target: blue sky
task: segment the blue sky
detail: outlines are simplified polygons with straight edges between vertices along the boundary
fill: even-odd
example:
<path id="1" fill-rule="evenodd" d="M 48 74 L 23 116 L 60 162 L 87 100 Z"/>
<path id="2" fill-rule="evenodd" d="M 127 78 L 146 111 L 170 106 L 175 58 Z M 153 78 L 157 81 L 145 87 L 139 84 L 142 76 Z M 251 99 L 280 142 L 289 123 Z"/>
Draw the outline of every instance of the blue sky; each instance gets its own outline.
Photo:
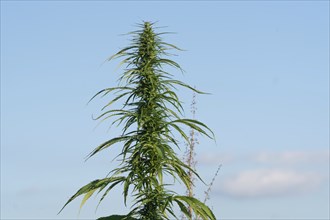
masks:
<path id="1" fill-rule="evenodd" d="M 91 115 L 97 113 L 106 100 L 98 100 L 86 106 L 88 99 L 102 88 L 115 86 L 119 72 L 114 72 L 117 62 L 102 64 L 105 59 L 129 43 L 129 37 L 120 35 L 136 29 L 134 24 L 144 21 L 158 21 L 158 26 L 167 26 L 164 30 L 177 32 L 163 39 L 186 50 L 173 57 L 185 70 L 185 74 L 176 71 L 177 78 L 212 94 L 197 97 L 197 118 L 210 126 L 216 134 L 217 143 L 198 136 L 200 143 L 197 150 L 198 170 L 206 182 L 210 182 L 219 164 L 221 169 L 212 188 L 211 199 L 206 203 L 211 206 L 219 219 L 329 219 L 329 1 L 211 1 L 207 2 L 187 1 L 175 2 L 171 1 L 147 2 L 127 1 L 123 2 L 87 1 L 1 1 L 1 219 L 90 219 L 115 213 L 126 213 L 128 209 L 123 207 L 120 189 L 111 194 L 95 214 L 97 198 L 88 202 L 78 215 L 79 204 L 78 200 L 67 207 L 60 215 L 56 215 L 60 208 L 78 188 L 95 179 L 104 177 L 115 165 L 110 161 L 120 151 L 118 146 L 84 163 L 84 157 L 99 143 L 114 136 L 120 130 L 114 127 L 109 130 L 107 123 L 95 128 L 97 122 L 91 120 Z M 186 114 L 190 118 L 189 107 L 192 96 L 191 91 L 179 90 L 180 98 L 185 102 Z M 203 200 L 206 186 L 197 183 L 196 196 Z"/>

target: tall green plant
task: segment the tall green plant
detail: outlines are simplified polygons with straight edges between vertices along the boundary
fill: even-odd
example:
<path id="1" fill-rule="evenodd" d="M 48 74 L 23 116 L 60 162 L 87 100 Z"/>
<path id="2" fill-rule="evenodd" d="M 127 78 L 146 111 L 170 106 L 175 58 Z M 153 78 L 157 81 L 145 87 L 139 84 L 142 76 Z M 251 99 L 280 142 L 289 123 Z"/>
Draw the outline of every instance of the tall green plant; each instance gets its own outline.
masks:
<path id="1" fill-rule="evenodd" d="M 100 203 L 116 185 L 122 185 L 125 206 L 129 194 L 133 199 L 133 204 L 130 212 L 124 216 L 111 215 L 107 219 L 164 219 L 177 218 L 172 207 L 176 204 L 187 217 L 192 218 L 188 208 L 192 208 L 193 212 L 204 219 L 216 219 L 211 210 L 202 202 L 191 196 L 180 195 L 166 188 L 168 183 L 164 182 L 164 175 L 170 176 L 183 182 L 187 188 L 191 188 L 191 180 L 187 171 L 192 172 L 199 178 L 198 174 L 178 158 L 173 150 L 175 146 L 179 147 L 179 143 L 174 134 L 180 135 L 186 142 L 191 141 L 181 126 L 187 126 L 211 138 L 213 137 L 212 131 L 204 124 L 196 120 L 182 118 L 183 109 L 179 99 L 173 89 L 180 85 L 196 92 L 200 92 L 178 80 L 172 79 L 172 75 L 164 70 L 165 65 L 181 69 L 177 63 L 164 57 L 168 55 L 168 51 L 172 49 L 179 50 L 176 46 L 163 42 L 160 36 L 165 33 L 154 33 L 153 23 L 145 22 L 140 25 L 141 29 L 130 33 L 133 37 L 130 45 L 109 58 L 109 61 L 116 58 L 123 58 L 120 64 L 125 66 L 120 78 L 120 86 L 101 90 L 92 99 L 98 96 L 105 96 L 112 92 L 116 95 L 101 109 L 106 111 L 96 118 L 103 121 L 113 117 L 112 124 L 117 123 L 123 127 L 122 135 L 113 138 L 96 147 L 88 156 L 89 158 L 107 148 L 120 143 L 123 149 L 119 155 L 121 162 L 119 167 L 111 171 L 110 175 L 105 178 L 95 180 L 79 189 L 67 202 L 61 210 L 68 204 L 79 196 L 84 195 L 81 206 L 95 193 L 103 193 L 100 199 Z M 112 104 L 123 99 L 122 109 L 111 109 Z"/>

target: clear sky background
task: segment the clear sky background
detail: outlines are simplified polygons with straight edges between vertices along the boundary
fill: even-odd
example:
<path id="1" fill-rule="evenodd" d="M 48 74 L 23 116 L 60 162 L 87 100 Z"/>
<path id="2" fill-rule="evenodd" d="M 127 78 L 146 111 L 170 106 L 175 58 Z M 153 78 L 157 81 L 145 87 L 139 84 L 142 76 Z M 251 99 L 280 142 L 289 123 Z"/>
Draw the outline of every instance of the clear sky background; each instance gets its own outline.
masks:
<path id="1" fill-rule="evenodd" d="M 120 188 L 108 197 L 95 213 L 97 197 L 88 201 L 78 217 L 79 199 L 71 204 L 60 215 L 56 214 L 69 197 L 80 187 L 95 179 L 104 177 L 115 165 L 110 161 L 119 151 L 119 147 L 108 150 L 86 162 L 84 158 L 94 147 L 117 134 L 119 130 L 104 124 L 96 128 L 97 123 L 91 119 L 91 114 L 97 114 L 106 100 L 99 99 L 86 106 L 90 97 L 103 88 L 115 86 L 119 72 L 114 72 L 118 62 L 102 64 L 105 59 L 129 43 L 129 37 L 120 35 L 136 29 L 135 24 L 144 21 L 158 21 L 157 26 L 168 26 L 164 30 L 177 32 L 163 39 L 186 50 L 173 57 L 186 71 L 184 75 L 174 70 L 177 78 L 213 95 L 197 96 L 197 118 L 210 126 L 216 134 L 216 143 L 200 136 L 197 152 L 198 170 L 206 182 L 210 182 L 219 164 L 221 169 L 212 188 L 211 197 L 207 204 L 211 206 L 219 219 L 329 219 L 329 1 L 210 1 L 206 2 L 188 1 L 175 2 L 171 1 L 148 2 L 126 1 L 122 2 L 90 1 L 1 1 L 1 219 L 90 219 L 116 213 L 126 214 L 128 209 L 123 207 Z M 183 89 L 178 91 L 185 104 L 187 117 L 191 117 L 189 107 L 192 96 L 191 92 Z M 196 196 L 203 200 L 206 186 L 197 183 Z"/>

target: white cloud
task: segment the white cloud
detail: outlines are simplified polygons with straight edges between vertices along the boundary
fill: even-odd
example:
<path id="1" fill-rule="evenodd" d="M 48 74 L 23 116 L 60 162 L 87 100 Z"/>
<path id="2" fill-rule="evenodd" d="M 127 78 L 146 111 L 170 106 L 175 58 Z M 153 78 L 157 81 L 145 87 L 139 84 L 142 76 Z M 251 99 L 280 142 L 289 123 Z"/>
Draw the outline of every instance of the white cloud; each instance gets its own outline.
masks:
<path id="1" fill-rule="evenodd" d="M 293 151 L 271 152 L 261 152 L 257 154 L 255 155 L 257 156 L 251 156 L 251 159 L 261 163 L 292 164 L 304 163 L 313 162 L 311 163 L 329 162 L 329 150 L 325 150 L 321 151 L 317 151 Z"/>
<path id="2" fill-rule="evenodd" d="M 329 150 L 309 150 L 293 151 L 287 150 L 289 151 L 264 151 L 249 153 L 250 154 L 220 152 L 210 153 L 204 153 L 197 156 L 197 160 L 199 164 L 206 165 L 213 165 L 233 163 L 247 163 L 256 162 L 260 163 L 264 165 L 277 165 L 284 164 L 282 165 L 306 164 L 310 163 L 314 164 L 325 163 L 329 164 L 329 154 L 330 154 Z"/>
<path id="3" fill-rule="evenodd" d="M 329 185 L 329 150 L 325 150 L 275 151 L 265 151 L 246 153 L 222 153 L 218 152 L 214 153 L 205 153 L 198 156 L 197 160 L 199 164 L 210 166 L 215 166 L 219 164 L 223 164 L 224 174 L 220 174 L 214 186 L 214 191 L 228 196 L 239 198 L 271 197 L 293 195 L 308 193 L 318 189 L 325 182 Z M 231 173 L 234 175 L 229 175 Z"/>
<path id="4" fill-rule="evenodd" d="M 229 196 L 241 198 L 244 197 L 248 198 L 251 197 L 264 197 L 283 196 L 308 192 L 318 187 L 321 181 L 321 176 L 315 173 L 307 172 L 304 173 L 296 171 L 291 170 L 271 169 L 257 169 L 255 170 L 249 170 L 243 171 L 234 176 L 228 177 L 223 179 L 215 190 L 221 193 Z"/>

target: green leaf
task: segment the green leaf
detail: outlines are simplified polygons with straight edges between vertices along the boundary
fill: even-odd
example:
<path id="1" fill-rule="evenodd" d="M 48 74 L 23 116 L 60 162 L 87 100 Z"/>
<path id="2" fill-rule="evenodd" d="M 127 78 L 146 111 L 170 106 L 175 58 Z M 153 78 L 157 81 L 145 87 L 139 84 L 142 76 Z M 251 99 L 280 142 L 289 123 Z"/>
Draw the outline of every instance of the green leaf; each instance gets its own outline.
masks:
<path id="1" fill-rule="evenodd" d="M 180 123 L 184 124 L 197 131 L 203 134 L 212 139 L 214 139 L 214 134 L 210 128 L 209 128 L 204 124 L 196 120 L 188 119 L 179 119 L 171 122 L 171 126 L 173 124 Z M 200 126 L 202 126 L 203 127 L 208 130 L 211 134 L 209 134 L 203 129 Z M 188 141 L 187 141 L 188 143 L 190 142 Z M 199 126 L 197 125 L 201 125 Z"/>
<path id="2" fill-rule="evenodd" d="M 193 87 L 190 86 L 178 80 L 164 80 L 164 83 L 176 84 L 189 89 L 199 94 L 209 94 L 211 93 L 206 93 L 198 90 Z"/>
<path id="3" fill-rule="evenodd" d="M 65 204 L 59 212 L 59 213 L 72 201 L 76 198 L 80 196 L 81 195 L 86 194 L 90 192 L 100 188 L 108 184 L 121 178 L 123 177 L 109 177 L 111 178 L 107 178 L 95 180 L 79 189 Z M 88 199 L 87 197 L 86 201 Z"/>
<path id="4" fill-rule="evenodd" d="M 114 138 L 108 141 L 107 141 L 100 145 L 96 148 L 87 156 L 86 160 L 93 156 L 100 151 L 105 149 L 116 143 L 124 141 L 132 138 L 132 136 L 119 136 L 121 137 Z"/>
<path id="5" fill-rule="evenodd" d="M 132 88 L 128 87 L 114 87 L 112 88 L 108 88 L 101 90 L 94 95 L 88 102 L 88 103 L 90 102 L 96 97 L 103 93 L 106 93 L 101 96 L 103 97 L 112 91 L 117 90 L 132 90 Z"/>
<path id="6" fill-rule="evenodd" d="M 81 203 L 80 208 L 81 209 L 85 203 L 93 194 L 96 190 L 95 188 L 94 190 L 92 190 L 86 193 Z"/>
<path id="7" fill-rule="evenodd" d="M 111 189 L 117 185 L 118 184 L 124 181 L 125 179 L 125 177 L 122 177 L 122 178 L 115 182 L 111 184 L 108 188 L 104 193 L 99 201 L 99 202 L 96 209 L 97 209 L 105 197 L 111 190 Z"/>
<path id="8" fill-rule="evenodd" d="M 136 48 L 136 46 L 129 46 L 131 47 L 127 47 L 121 50 L 107 59 L 107 61 L 109 61 L 116 58 L 121 56 L 125 54 L 123 53 L 134 48 Z"/>
<path id="9" fill-rule="evenodd" d="M 197 199 L 193 197 L 185 196 L 175 196 L 174 199 L 174 201 L 179 202 L 177 201 L 182 201 L 188 204 L 193 209 L 195 213 L 199 215 L 204 219 L 216 220 L 216 218 L 210 208 L 205 205 L 205 204 L 201 202 Z"/>
<path id="10" fill-rule="evenodd" d="M 179 200 L 175 200 L 175 201 L 178 205 L 181 211 L 182 212 L 183 212 L 188 219 L 191 219 L 191 217 L 186 206 Z"/>

